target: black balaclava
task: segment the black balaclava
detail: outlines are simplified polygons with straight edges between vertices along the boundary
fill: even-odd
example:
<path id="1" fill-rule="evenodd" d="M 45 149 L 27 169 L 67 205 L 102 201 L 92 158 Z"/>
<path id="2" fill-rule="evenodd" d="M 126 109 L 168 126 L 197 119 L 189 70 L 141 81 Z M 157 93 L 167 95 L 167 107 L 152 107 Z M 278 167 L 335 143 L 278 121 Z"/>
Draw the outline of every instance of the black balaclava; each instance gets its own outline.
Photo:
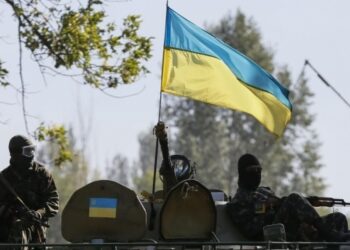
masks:
<path id="1" fill-rule="evenodd" d="M 238 174 L 239 172 L 238 186 L 247 189 L 251 190 L 255 190 L 260 184 L 261 180 L 261 168 L 260 164 L 258 160 L 254 155 L 248 154 L 244 154 L 239 158 L 238 165 Z M 260 168 L 260 170 L 256 171 L 248 171 L 250 166 L 256 166 Z"/>
<path id="2" fill-rule="evenodd" d="M 10 156 L 11 154 L 10 164 L 13 168 L 14 167 L 19 170 L 27 170 L 32 166 L 33 160 L 34 157 L 29 157 L 25 156 L 22 154 L 22 150 L 24 146 L 33 146 L 33 144 L 30 140 L 30 139 L 25 137 L 21 135 L 16 135 L 10 139 L 9 146 Z"/>

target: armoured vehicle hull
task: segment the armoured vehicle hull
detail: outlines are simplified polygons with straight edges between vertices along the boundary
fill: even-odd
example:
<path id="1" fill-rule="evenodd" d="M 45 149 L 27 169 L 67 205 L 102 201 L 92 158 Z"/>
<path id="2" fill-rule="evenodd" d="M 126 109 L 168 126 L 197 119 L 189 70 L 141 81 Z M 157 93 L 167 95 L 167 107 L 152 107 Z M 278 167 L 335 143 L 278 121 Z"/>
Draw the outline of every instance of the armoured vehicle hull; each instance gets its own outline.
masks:
<path id="1" fill-rule="evenodd" d="M 330 245 L 343 245 L 338 249 L 350 249 L 347 243 L 314 243 L 296 242 L 281 244 L 281 242 L 248 242 L 233 225 L 225 210 L 226 201 L 223 194 L 217 191 L 213 192 L 207 189 L 200 183 L 194 180 L 186 180 L 176 185 L 168 194 L 165 199 L 147 200 L 141 200 L 134 191 L 116 182 L 101 180 L 89 184 L 76 191 L 69 200 L 62 214 L 62 234 L 67 241 L 72 242 L 77 248 L 80 244 L 97 243 L 105 243 L 99 247 L 138 249 L 172 249 L 195 248 L 244 249 L 297 249 L 307 246 L 307 249 L 329 249 Z M 98 214 L 94 209 L 101 209 Z"/>

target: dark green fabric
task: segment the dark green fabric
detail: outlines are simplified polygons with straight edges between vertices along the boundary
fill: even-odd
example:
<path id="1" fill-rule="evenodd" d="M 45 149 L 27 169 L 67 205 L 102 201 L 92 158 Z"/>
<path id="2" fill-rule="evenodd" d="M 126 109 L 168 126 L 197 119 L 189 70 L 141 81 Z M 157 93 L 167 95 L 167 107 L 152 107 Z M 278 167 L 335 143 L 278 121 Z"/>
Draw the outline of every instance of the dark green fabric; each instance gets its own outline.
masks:
<path id="1" fill-rule="evenodd" d="M 287 241 L 320 241 L 324 240 L 337 241 L 346 241 L 350 239 L 346 217 L 340 213 L 335 213 L 321 217 L 308 201 L 302 196 L 296 193 L 293 193 L 283 198 L 279 199 L 269 187 L 259 187 L 255 190 L 250 190 L 239 188 L 231 202 L 227 203 L 226 209 L 233 222 L 245 237 L 251 240 L 264 240 L 263 233 L 263 227 L 267 225 L 279 223 L 284 224 L 287 236 Z M 323 227 L 327 227 L 325 229 L 320 231 Z"/>
<path id="2" fill-rule="evenodd" d="M 51 175 L 43 166 L 36 162 L 33 162 L 27 171 L 18 171 L 18 168 L 11 165 L 2 171 L 3 175 L 12 186 L 12 187 L 30 209 L 34 210 L 40 213 L 44 222 L 58 213 L 59 203 L 58 193 L 53 179 Z M 4 209 L 0 217 L 0 232 L 11 232 L 14 227 L 14 223 L 18 224 L 18 219 L 21 220 L 23 216 L 23 207 L 1 182 L 0 185 L 0 204 Z M 44 228 L 36 223 L 23 223 L 24 231 L 31 231 L 31 242 L 43 242 L 45 239 L 45 228 Z M 2 240 L 7 237 L 1 236 Z"/>
<path id="3" fill-rule="evenodd" d="M 263 240 L 263 226 L 267 225 L 272 224 L 273 219 L 275 212 L 273 209 L 267 208 L 265 204 L 271 197 L 275 197 L 274 192 L 270 189 L 266 187 L 260 187 L 254 191 L 241 188 L 239 188 L 232 201 L 227 204 L 227 211 L 233 222 L 237 226 L 240 231 L 247 239 L 252 240 Z"/>

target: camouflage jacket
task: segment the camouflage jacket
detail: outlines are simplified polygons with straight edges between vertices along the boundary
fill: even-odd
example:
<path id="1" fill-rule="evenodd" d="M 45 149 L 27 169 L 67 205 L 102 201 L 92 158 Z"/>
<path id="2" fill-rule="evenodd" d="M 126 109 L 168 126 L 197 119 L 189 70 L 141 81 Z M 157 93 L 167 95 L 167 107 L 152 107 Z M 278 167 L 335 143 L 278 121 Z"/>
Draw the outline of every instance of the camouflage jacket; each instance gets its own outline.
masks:
<path id="1" fill-rule="evenodd" d="M 267 225 L 272 223 L 275 213 L 275 210 L 269 201 L 272 199 L 278 199 L 270 188 L 266 187 L 259 187 L 255 190 L 249 190 L 242 188 L 238 188 L 236 193 L 231 202 L 228 203 L 226 208 L 228 213 L 231 218 L 232 222 L 236 225 L 238 229 L 244 236 L 250 240 L 263 240 L 263 226 Z"/>
<path id="2" fill-rule="evenodd" d="M 38 211 L 42 216 L 44 220 L 55 215 L 58 213 L 59 201 L 58 193 L 53 179 L 51 175 L 41 164 L 34 162 L 32 167 L 24 173 L 17 170 L 13 167 L 9 166 L 1 172 L 8 182 L 24 202 L 29 208 Z M 9 192 L 2 182 L 0 182 L 0 205 L 9 207 L 11 209 L 16 206 L 20 206 L 16 200 L 13 194 Z"/>

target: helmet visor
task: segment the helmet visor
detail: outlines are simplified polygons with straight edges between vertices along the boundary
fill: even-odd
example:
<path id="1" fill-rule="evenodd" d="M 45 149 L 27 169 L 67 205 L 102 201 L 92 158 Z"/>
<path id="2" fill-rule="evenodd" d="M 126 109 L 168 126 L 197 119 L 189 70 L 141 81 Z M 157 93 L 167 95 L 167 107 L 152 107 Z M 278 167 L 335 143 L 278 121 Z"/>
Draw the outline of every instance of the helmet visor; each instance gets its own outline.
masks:
<path id="1" fill-rule="evenodd" d="M 26 146 L 22 147 L 22 155 L 29 158 L 34 157 L 36 148 L 34 145 L 28 145 L 30 146 Z"/>

